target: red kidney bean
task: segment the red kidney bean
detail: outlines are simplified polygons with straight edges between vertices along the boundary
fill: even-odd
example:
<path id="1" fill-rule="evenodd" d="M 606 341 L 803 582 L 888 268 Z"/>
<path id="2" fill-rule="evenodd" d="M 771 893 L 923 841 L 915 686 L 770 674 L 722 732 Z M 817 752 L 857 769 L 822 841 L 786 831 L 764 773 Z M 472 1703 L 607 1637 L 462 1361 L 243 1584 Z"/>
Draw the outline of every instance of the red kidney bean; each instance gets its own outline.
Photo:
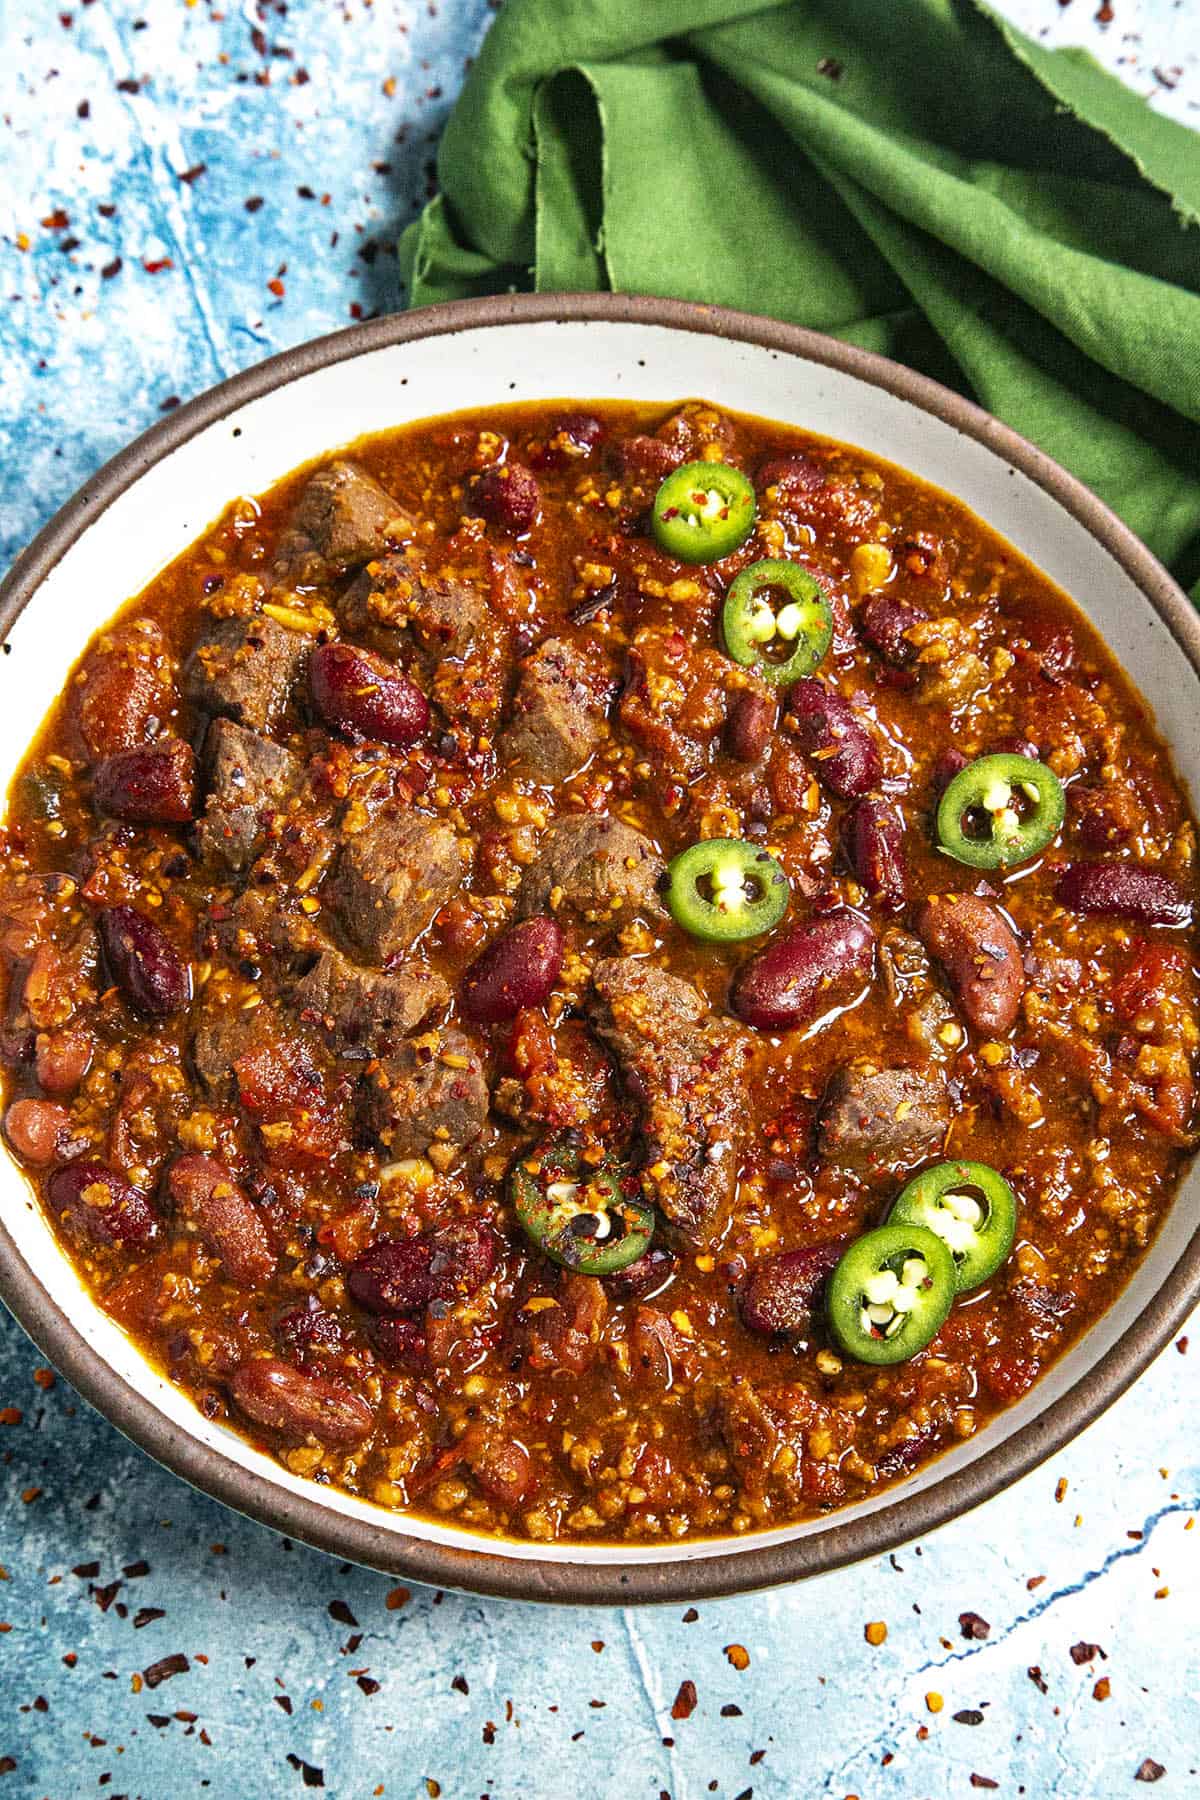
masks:
<path id="1" fill-rule="evenodd" d="M 539 484 L 531 471 L 520 462 L 509 462 L 488 469 L 473 477 L 468 485 L 466 511 L 481 515 L 501 529 L 518 536 L 527 533 L 538 516 L 541 500 Z"/>
<path id="2" fill-rule="evenodd" d="M 620 1271 L 603 1278 L 603 1285 L 610 1297 L 617 1301 L 640 1300 L 657 1294 L 674 1274 L 676 1263 L 676 1256 L 667 1249 L 653 1245 L 643 1255 Z"/>
<path id="3" fill-rule="evenodd" d="M 1014 1023 L 1025 991 L 1025 973 L 1019 940 L 997 906 L 974 894 L 931 895 L 915 921 L 917 932 L 930 954 L 943 965 L 966 1019 L 978 1031 L 989 1034 L 1005 1033 Z"/>
<path id="4" fill-rule="evenodd" d="M 256 1208 L 220 1163 L 202 1154 L 185 1154 L 176 1160 L 168 1173 L 168 1189 L 177 1214 L 192 1225 L 221 1263 L 230 1280 L 242 1287 L 255 1288 L 267 1282 L 275 1270 L 277 1259 L 267 1229 Z"/>
<path id="5" fill-rule="evenodd" d="M 196 758 L 190 746 L 175 737 L 163 737 L 153 743 L 122 751 L 105 759 L 96 767 L 93 782 L 93 800 L 98 811 L 134 824 L 184 824 L 195 817 L 196 783 Z"/>
<path id="6" fill-rule="evenodd" d="M 399 670 L 374 653 L 340 642 L 319 645 L 309 657 L 308 674 L 313 707 L 325 725 L 355 743 L 374 741 L 404 748 L 417 740 L 429 725 L 429 706 L 424 693 Z"/>
<path id="7" fill-rule="evenodd" d="M 536 916 L 520 923 L 490 944 L 469 968 L 462 984 L 461 1009 L 465 1017 L 474 1023 L 491 1024 L 510 1021 L 524 1008 L 541 1006 L 550 995 L 561 969 L 564 951 L 564 934 L 556 921 L 546 916 Z"/>
<path id="8" fill-rule="evenodd" d="M 849 809 L 842 822 L 842 842 L 846 857 L 858 881 L 870 897 L 891 910 L 901 910 L 907 897 L 907 870 L 904 852 L 904 819 L 895 807 L 878 798 L 865 797 Z"/>
<path id="9" fill-rule="evenodd" d="M 917 624 L 925 621 L 928 614 L 893 595 L 879 594 L 867 600 L 858 614 L 858 627 L 861 635 L 885 662 L 895 667 L 903 667 L 911 663 L 917 654 L 915 646 L 908 641 L 904 634 Z"/>
<path id="10" fill-rule="evenodd" d="M 468 1220 L 442 1227 L 433 1227 L 410 1238 L 381 1240 L 357 1258 L 347 1271 L 346 1286 L 353 1300 L 365 1310 L 377 1314 L 404 1314 L 417 1312 L 436 1300 L 451 1302 L 471 1295 L 491 1276 L 497 1257 L 496 1237 L 489 1227 Z"/>
<path id="11" fill-rule="evenodd" d="M 530 457 L 535 468 L 558 469 L 566 467 L 591 454 L 603 435 L 604 429 L 602 422 L 595 416 L 581 412 L 571 412 L 557 417 L 547 429 L 544 443 Z"/>
<path id="12" fill-rule="evenodd" d="M 342 1328 L 338 1317 L 321 1306 L 313 1294 L 309 1292 L 297 1306 L 289 1308 L 276 1319 L 272 1328 L 273 1335 L 280 1347 L 295 1360 L 302 1362 L 315 1350 L 337 1350 L 343 1342 Z"/>
<path id="13" fill-rule="evenodd" d="M 768 488 L 777 487 L 787 496 L 802 496 L 814 493 L 826 485 L 825 471 L 817 464 L 803 456 L 772 458 L 760 465 L 755 474 L 755 486 L 760 493 Z"/>
<path id="14" fill-rule="evenodd" d="M 1002 736 L 989 746 L 988 754 L 1014 754 L 1030 760 L 1040 760 L 1040 752 L 1038 746 L 1028 739 L 1014 733 Z"/>
<path id="15" fill-rule="evenodd" d="M 807 1335 L 825 1282 L 850 1240 L 847 1235 L 825 1243 L 807 1246 L 767 1258 L 751 1269 L 740 1294 L 741 1317 L 748 1330 L 765 1335 Z"/>
<path id="16" fill-rule="evenodd" d="M 63 1030 L 38 1035 L 35 1048 L 35 1069 L 38 1081 L 47 1093 L 57 1096 L 71 1094 L 76 1090 L 90 1069 L 94 1048 L 91 1038 L 79 1031 Z"/>
<path id="17" fill-rule="evenodd" d="M 1087 849 L 1099 852 L 1119 847 L 1135 833 L 1143 818 L 1142 810 L 1133 796 L 1124 786 L 1089 788 L 1075 784 L 1070 788 L 1068 798 L 1080 839 Z"/>
<path id="18" fill-rule="evenodd" d="M 376 1318 L 372 1325 L 371 1340 L 381 1361 L 392 1367 L 397 1367 L 414 1374 L 425 1373 L 428 1368 L 428 1344 L 425 1328 L 414 1319 L 391 1316 Z"/>
<path id="19" fill-rule="evenodd" d="M 1060 875 L 1056 889 L 1056 899 L 1073 912 L 1091 915 L 1131 917 L 1147 924 L 1186 926 L 1191 918 L 1191 904 L 1175 883 L 1164 876 L 1125 862 L 1098 862 L 1069 865 Z"/>
<path id="20" fill-rule="evenodd" d="M 73 1227 L 96 1244 L 142 1247 L 158 1236 L 159 1221 L 149 1198 L 101 1161 L 87 1157 L 54 1171 L 46 1185 L 47 1207 L 56 1217 L 65 1214 Z"/>
<path id="21" fill-rule="evenodd" d="M 851 910 L 840 909 L 791 929 L 745 963 L 734 977 L 729 996 L 730 1009 L 746 1023 L 760 1030 L 777 1031 L 799 1026 L 852 997 L 869 979 L 873 965 L 875 935 L 867 922 Z"/>
<path id="22" fill-rule="evenodd" d="M 729 753 L 740 762 L 751 764 L 759 762 L 766 749 L 777 724 L 778 708 L 775 699 L 750 688 L 738 690 L 731 702 L 726 734 L 726 743 Z"/>
<path id="23" fill-rule="evenodd" d="M 132 906 L 122 905 L 103 910 L 96 922 L 110 973 L 129 1003 L 138 1010 L 154 1017 L 167 1016 L 185 1007 L 193 996 L 191 967 L 182 960 L 159 926 Z"/>
<path id="24" fill-rule="evenodd" d="M 788 693 L 787 706 L 797 725 L 796 741 L 812 762 L 817 778 L 839 798 L 855 798 L 868 792 L 878 784 L 882 766 L 874 740 L 844 698 L 811 676 L 794 683 Z"/>
<path id="25" fill-rule="evenodd" d="M 939 799 L 956 775 L 969 766 L 969 760 L 961 751 L 951 748 L 941 754 L 934 765 L 931 776 L 931 784 L 935 800 Z"/>
<path id="26" fill-rule="evenodd" d="M 234 1402 L 253 1421 L 288 1438 L 312 1437 L 331 1447 L 351 1447 L 362 1442 L 374 1426 L 374 1414 L 366 1400 L 342 1383 L 320 1375 L 300 1371 L 292 1365 L 272 1358 L 254 1359 L 243 1363 L 234 1373 L 230 1386 Z"/>
<path id="27" fill-rule="evenodd" d="M 8 1108 L 4 1118 L 4 1132 L 12 1149 L 24 1161 L 36 1167 L 47 1167 L 60 1160 L 70 1137 L 70 1118 L 65 1108 L 53 1102 L 34 1098 L 25 1098 L 13 1102 Z"/>

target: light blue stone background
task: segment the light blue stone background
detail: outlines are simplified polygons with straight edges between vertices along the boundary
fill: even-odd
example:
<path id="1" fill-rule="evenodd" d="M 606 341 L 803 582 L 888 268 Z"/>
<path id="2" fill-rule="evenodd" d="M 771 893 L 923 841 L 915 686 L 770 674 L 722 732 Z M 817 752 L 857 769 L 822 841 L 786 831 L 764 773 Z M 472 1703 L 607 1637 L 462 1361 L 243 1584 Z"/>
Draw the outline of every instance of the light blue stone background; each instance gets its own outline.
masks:
<path id="1" fill-rule="evenodd" d="M 1110 1414 L 1041 1472 L 925 1543 L 790 1592 L 659 1611 L 543 1610 L 422 1590 L 389 1611 L 387 1578 L 334 1563 L 236 1517 L 159 1470 L 59 1383 L 46 1393 L 32 1379 L 40 1359 L 7 1316 L 0 1320 L 0 1405 L 21 1408 L 22 1423 L 0 1427 L 0 1796 L 247 1799 L 322 1791 L 341 1800 L 409 1800 L 531 1797 L 926 1800 L 985 1792 L 1076 1800 L 1131 1794 L 1144 1757 L 1163 1764 L 1162 1795 L 1200 1794 L 1200 1553 L 1197 1412 L 1200 1330 L 1171 1348 Z M 428 191 L 436 136 L 492 12 L 485 0 L 199 0 L 0 0 L 0 562 L 6 562 L 88 474 L 172 403 L 276 350 L 402 302 L 390 246 Z M 1007 0 L 1006 11 L 1050 42 L 1083 42 L 1159 106 L 1189 123 L 1200 119 L 1200 32 L 1193 0 L 1116 0 L 1107 26 L 1092 0 Z M 134 1672 L 177 1650 L 191 1666 L 154 1691 L 136 1691 Z M 964 1641 L 957 1616 L 970 1608 L 991 1622 L 986 1641 Z M 672 1722 L 670 1706 L 685 1678 L 698 1692 L 692 1717 Z M 873 1650 L 863 1638 L 867 1621 L 886 1621 L 887 1642 Z M 1082 1640 L 1106 1652 L 1077 1666 L 1068 1651 Z M 734 1642 L 751 1657 L 740 1674 L 723 1653 Z M 329 1613 L 341 1601 L 358 1626 Z"/>

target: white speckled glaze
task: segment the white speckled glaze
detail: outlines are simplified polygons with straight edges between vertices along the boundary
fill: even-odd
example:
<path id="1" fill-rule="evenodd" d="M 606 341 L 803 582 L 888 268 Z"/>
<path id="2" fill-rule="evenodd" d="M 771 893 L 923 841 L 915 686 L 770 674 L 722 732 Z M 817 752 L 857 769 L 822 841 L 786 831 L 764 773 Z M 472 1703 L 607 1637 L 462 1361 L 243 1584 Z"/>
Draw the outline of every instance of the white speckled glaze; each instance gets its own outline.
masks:
<path id="1" fill-rule="evenodd" d="M 0 662 L 0 776 L 5 786 L 88 637 L 209 524 L 233 495 L 259 493 L 299 464 L 365 434 L 438 413 L 514 400 L 592 397 L 670 402 L 693 394 L 863 446 L 957 495 L 1077 600 L 1148 700 L 1191 793 L 1200 791 L 1196 672 L 1200 634 L 1186 601 L 1159 566 L 1072 480 L 957 397 L 875 358 L 782 326 L 665 302 L 545 297 L 472 303 L 378 323 L 284 356 L 212 392 L 150 433 L 78 495 L 11 573 L 0 606 L 11 650 Z M 161 1460 L 231 1503 L 341 1554 L 444 1583 L 545 1598 L 679 1598 L 814 1573 L 926 1530 L 1004 1485 L 1076 1431 L 1136 1375 L 1195 1295 L 1200 1178 L 1193 1170 L 1159 1236 L 1121 1298 L 1031 1392 L 974 1438 L 899 1486 L 823 1520 L 738 1538 L 665 1545 L 601 1546 L 484 1540 L 449 1525 L 388 1513 L 350 1496 L 301 1481 L 225 1427 L 204 1420 L 188 1398 L 157 1374 L 87 1295 L 12 1163 L 0 1164 L 0 1286 L 18 1318 L 98 1406 Z"/>

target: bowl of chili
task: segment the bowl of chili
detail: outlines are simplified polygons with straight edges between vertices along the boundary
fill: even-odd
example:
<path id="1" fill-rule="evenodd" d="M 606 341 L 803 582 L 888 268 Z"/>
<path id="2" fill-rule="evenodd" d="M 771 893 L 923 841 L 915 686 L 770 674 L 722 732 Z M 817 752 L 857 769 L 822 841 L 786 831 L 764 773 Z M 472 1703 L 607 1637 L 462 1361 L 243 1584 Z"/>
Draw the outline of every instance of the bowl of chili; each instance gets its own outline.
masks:
<path id="1" fill-rule="evenodd" d="M 1147 1018 L 1193 1034 L 1190 876 L 1181 864 L 1145 868 L 1137 846 L 1191 833 L 1187 794 L 1200 764 L 1194 725 L 1200 626 L 1169 574 L 1081 484 L 973 405 L 886 360 L 782 324 L 674 302 L 614 296 L 509 296 L 369 323 L 274 358 L 179 408 L 87 483 L 14 565 L 0 594 L 9 686 L 1 738 L 18 862 L 37 833 L 72 836 L 77 800 L 101 823 L 102 878 L 79 862 L 67 880 L 101 916 L 77 975 L 88 993 L 106 981 L 120 1028 L 96 1027 L 86 1069 L 50 1009 L 9 1046 L 9 1139 L 43 1188 L 6 1165 L 0 1214 L 0 1292 L 43 1350 L 108 1418 L 175 1472 L 260 1520 L 347 1558 L 450 1586 L 531 1599 L 667 1600 L 747 1590 L 874 1555 L 965 1511 L 1049 1456 L 1113 1401 L 1167 1341 L 1200 1291 L 1190 1120 L 1164 1036 Z M 272 1355 L 207 1341 L 218 1376 L 201 1382 L 185 1326 L 148 1348 L 145 1277 L 166 1233 L 220 1280 L 266 1289 L 323 1151 L 318 1107 L 298 1148 L 295 1091 L 279 1100 L 281 1065 L 297 1083 L 312 1072 L 276 1045 L 268 1068 L 255 1048 L 218 1048 L 202 1077 L 194 1044 L 165 1077 L 161 1057 L 132 1055 L 171 1020 L 204 1003 L 213 973 L 119 880 L 120 852 L 138 833 L 192 830 L 185 737 L 155 721 L 147 745 L 94 745 L 83 775 L 43 721 L 87 642 L 133 594 L 156 592 L 183 546 L 205 532 L 208 577 L 228 599 L 235 584 L 219 573 L 214 548 L 237 570 L 237 593 L 206 625 L 196 687 L 241 668 L 263 506 L 223 514 L 232 493 L 266 496 L 299 465 L 410 427 L 408 455 L 455 468 L 454 508 L 484 521 L 472 543 L 489 570 L 515 669 L 539 655 L 537 630 L 521 632 L 545 487 L 481 438 L 517 442 L 541 469 L 577 472 L 605 435 L 638 442 L 623 475 L 645 496 L 624 508 L 620 458 L 590 502 L 663 560 L 638 642 L 636 612 L 621 615 L 621 560 L 590 570 L 545 553 L 568 594 L 573 629 L 621 616 L 629 703 L 619 702 L 661 813 L 653 880 L 590 791 L 567 722 L 550 759 L 490 800 L 519 805 L 518 830 L 573 795 L 563 823 L 588 839 L 587 895 L 563 940 L 552 858 L 533 852 L 511 883 L 527 934 L 520 957 L 460 920 L 461 1018 L 470 1029 L 438 1040 L 452 1118 L 475 1074 L 471 1031 L 522 1080 L 528 1105 L 536 1019 L 553 989 L 581 979 L 571 960 L 582 940 L 607 954 L 591 967 L 607 1074 L 578 1077 L 585 1102 L 610 1103 L 612 1063 L 626 1125 L 612 1156 L 596 1155 L 582 1112 L 545 1099 L 536 1134 L 491 1181 L 488 1219 L 469 1211 L 431 1246 L 420 1205 L 398 1235 L 355 1240 L 354 1206 L 326 1209 L 328 1227 L 301 1233 L 295 1308 L 271 1289 Z M 1070 1286 L 1070 1324 L 1030 1339 L 1048 1349 L 1035 1383 L 1002 1329 L 991 1343 L 962 1322 L 1003 1279 L 1027 1319 L 1055 1310 L 1054 1282 L 1037 1280 L 1050 1180 L 1035 1181 L 990 1126 L 938 1150 L 957 1104 L 941 1063 L 943 1118 L 909 1066 L 878 1068 L 863 1034 L 814 1094 L 810 1064 L 837 1030 L 880 1029 L 864 1001 L 974 1058 L 967 1086 L 1035 1134 L 1036 1079 L 1026 1079 L 1034 1004 L 1013 1038 L 1016 1006 L 1071 979 L 1070 948 L 1049 977 L 1045 934 L 1013 927 L 1023 892 L 1090 922 L 1087 957 L 1112 933 L 1118 1023 L 1081 1080 L 1131 1063 L 1122 1142 L 1158 1130 L 1163 1144 L 1142 1162 L 1163 1203 L 1128 1220 L 1130 1253 L 1110 1281 Z M 430 1446 L 445 1503 L 400 1504 L 409 1491 L 399 1433 L 368 1485 L 352 1478 L 369 1403 L 322 1363 L 321 1321 L 345 1306 L 365 1325 L 366 1359 L 399 1411 L 446 1306 L 507 1281 L 505 1303 L 523 1311 L 521 1356 L 563 1371 L 571 1344 L 535 1323 L 572 1305 L 565 1329 L 585 1344 L 600 1334 L 588 1298 L 602 1290 L 614 1317 L 615 1374 L 563 1407 L 550 1378 L 529 1390 L 540 1398 L 544 1441 L 587 1470 L 574 1515 L 534 1505 L 526 1486 L 532 1414 L 523 1415 L 520 1468 L 480 1440 L 461 1369 L 456 1434 Z M 966 601 L 1005 590 L 1012 638 L 1048 707 L 1069 683 L 1069 601 L 1040 608 L 1020 588 L 1043 579 L 1085 605 L 1079 632 L 1145 759 L 1162 750 L 1162 781 L 1145 776 L 1137 819 L 1094 776 L 1023 736 L 1022 717 L 971 724 L 969 707 L 1008 670 L 977 642 L 956 659 L 979 692 L 949 696 L 926 717 L 953 721 L 967 750 L 893 730 L 919 684 L 937 680 Z M 413 773 L 432 705 L 453 718 L 437 656 L 424 663 L 380 654 L 394 617 L 379 585 L 363 589 L 363 631 L 341 635 L 307 598 L 335 576 L 292 564 L 310 637 L 305 728 L 326 780 L 360 780 L 371 744 Z M 706 1389 L 744 1493 L 705 1512 L 652 1453 L 651 1413 L 613 1509 L 587 1512 L 624 1356 L 657 1368 L 659 1442 L 709 1322 L 724 1353 Z M 853 1485 L 850 1439 L 820 1457 L 809 1449 L 832 1430 L 835 1401 L 894 1369 L 967 1368 L 938 1443 L 874 1441 L 880 1480 Z M 912 599 L 944 548 L 933 533 L 877 531 L 878 503 L 896 464 L 935 504 L 944 532 L 969 508 L 996 566 L 957 593 L 939 566 L 946 613 L 940 622 Z M 662 1165 L 683 1166 L 659 1114 L 649 1114 L 647 1048 L 669 1026 L 668 1052 L 706 1074 L 689 1131 L 706 1145 L 687 1193 L 644 1152 L 651 1136 Z M 348 841 L 334 872 L 293 868 L 298 921 L 312 885 L 331 880 L 357 955 L 384 976 L 396 967 L 368 867 Z M 34 856 L 24 913 L 8 893 L 4 920 L 28 1011 L 30 964 L 80 898 Z M 757 1149 L 741 1166 L 745 1211 L 759 1237 L 709 1241 L 686 1212 L 752 1118 Z M 234 1071 L 271 1180 L 227 1179 L 220 1084 Z M 783 731 L 789 755 L 766 815 L 734 777 L 703 788 L 724 755 L 751 769 Z M 411 1179 L 395 1098 L 402 1057 L 370 1096 L 376 1155 Z M 664 695 L 679 616 L 704 615 L 705 653 L 680 679 L 681 697 L 639 712 L 639 656 L 645 693 Z M 94 1059 L 107 1047 L 104 1158 L 93 1140 L 68 1147 L 46 1105 L 79 1127 L 72 1095 L 102 1091 Z M 137 1110 L 149 1093 L 170 1094 L 174 1158 L 142 1169 Z M 255 700 L 214 705 L 221 755 L 245 781 Z M 746 1463 L 799 1444 L 803 1505 L 753 1483 Z M 131 652 L 90 728 L 101 739 L 148 680 L 154 658 Z M 715 722 L 678 726 L 721 658 L 737 700 Z M 300 1378 L 319 1447 L 341 1446 L 349 1474 L 315 1486 L 312 1433 L 292 1430 Z M 861 503 L 855 555 L 821 553 L 821 519 Z M 614 922 L 596 911 L 618 863 L 635 912 Z M 97 1275 L 113 1246 L 133 1246 L 118 1303 Z M 718 422 L 682 431 L 680 396 L 704 393 Z M 247 822 L 208 801 L 219 857 Z M 600 712 L 614 702 L 599 660 L 576 675 Z M 770 1046 L 761 1095 L 741 1084 L 737 1062 Z M 180 590 L 148 617 L 176 651 Z M 657 988 L 647 948 L 674 932 L 671 969 Z M 928 764 L 919 853 L 906 794 Z M 300 983 L 331 976 L 333 951 L 308 948 Z M 188 853 L 160 856 L 168 883 L 196 880 Z M 325 1001 L 304 1021 L 335 1036 L 345 1015 Z M 469 411 L 469 425 L 423 435 L 417 421 Z M 887 1133 L 863 1147 L 865 1111 L 888 1107 Z M 274 718 L 260 720 L 279 759 L 298 752 Z M 481 1357 L 511 1340 L 493 1315 L 478 1340 Z M 569 1007 L 553 1013 L 559 1050 L 578 1027 Z M 864 670 L 882 695 L 864 734 Z M 511 766 L 520 769 L 520 718 L 508 720 Z M 315 527 L 287 555 L 314 555 Z M 682 740 L 713 746 L 694 764 Z"/>

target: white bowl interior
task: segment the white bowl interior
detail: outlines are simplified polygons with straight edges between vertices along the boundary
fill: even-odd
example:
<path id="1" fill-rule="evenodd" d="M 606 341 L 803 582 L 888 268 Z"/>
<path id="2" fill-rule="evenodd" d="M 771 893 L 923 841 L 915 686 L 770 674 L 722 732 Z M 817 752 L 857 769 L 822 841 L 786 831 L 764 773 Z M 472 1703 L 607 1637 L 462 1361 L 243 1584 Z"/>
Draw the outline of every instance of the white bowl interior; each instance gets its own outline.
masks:
<path id="1" fill-rule="evenodd" d="M 1195 730 L 1196 678 L 1184 654 L 1125 571 L 1054 498 L 981 444 L 912 404 L 853 376 L 766 348 L 658 325 L 596 321 L 525 321 L 392 345 L 307 374 L 240 407 L 146 470 L 69 550 L 19 617 L 0 665 L 0 779 L 5 787 L 88 637 L 214 519 L 234 495 L 259 493 L 301 463 L 360 436 L 437 413 L 510 401 L 570 396 L 661 401 L 696 395 L 864 446 L 959 496 L 1078 600 L 1151 704 L 1191 792 L 1198 792 L 1200 736 Z M 1145 1307 L 1200 1223 L 1200 1170 L 1193 1170 L 1151 1250 L 1117 1303 L 1024 1399 L 974 1437 L 901 1486 L 821 1520 L 731 1539 L 638 1546 L 496 1542 L 508 1557 L 566 1563 L 689 1561 L 803 1537 L 889 1505 L 972 1463 L 1028 1423 L 1090 1370 Z M 200 1412 L 146 1363 L 130 1340 L 95 1306 L 62 1253 L 15 1165 L 0 1156 L 0 1214 L 25 1262 L 99 1355 L 178 1429 L 274 1485 L 403 1536 L 479 1550 L 487 1543 L 452 1526 L 389 1513 L 350 1496 L 304 1482 Z"/>

